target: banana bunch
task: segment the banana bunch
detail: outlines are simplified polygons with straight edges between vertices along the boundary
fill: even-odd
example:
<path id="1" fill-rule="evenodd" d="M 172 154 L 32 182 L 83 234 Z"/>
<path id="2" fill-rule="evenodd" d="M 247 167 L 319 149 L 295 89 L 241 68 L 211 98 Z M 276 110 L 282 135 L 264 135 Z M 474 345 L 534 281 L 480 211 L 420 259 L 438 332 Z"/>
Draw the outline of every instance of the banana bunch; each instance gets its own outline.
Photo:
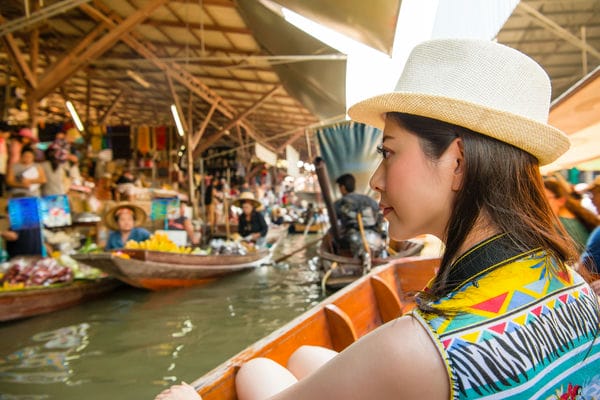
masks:
<path id="1" fill-rule="evenodd" d="M 150 238 L 146 240 L 141 242 L 137 242 L 132 240 L 127 241 L 125 245 L 125 249 L 138 249 L 154 251 L 178 253 L 183 254 L 187 254 L 191 253 L 192 249 L 191 247 L 183 246 L 179 246 L 170 240 L 166 234 L 160 233 L 154 233 Z"/>

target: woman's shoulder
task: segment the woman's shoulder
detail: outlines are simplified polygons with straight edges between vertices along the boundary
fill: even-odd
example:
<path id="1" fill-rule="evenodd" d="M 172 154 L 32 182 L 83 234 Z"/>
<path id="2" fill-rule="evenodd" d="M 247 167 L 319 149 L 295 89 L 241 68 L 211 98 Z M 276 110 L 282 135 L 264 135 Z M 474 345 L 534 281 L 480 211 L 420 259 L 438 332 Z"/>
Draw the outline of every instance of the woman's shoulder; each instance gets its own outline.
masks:
<path id="1" fill-rule="evenodd" d="M 380 394 L 391 393 L 402 394 L 403 398 L 448 399 L 450 385 L 446 366 L 438 349 L 426 328 L 415 318 L 409 314 L 405 316 L 389 322 L 358 341 L 355 345 L 360 351 L 373 369 L 373 379 L 381 380 L 381 384 L 388 387 Z"/>

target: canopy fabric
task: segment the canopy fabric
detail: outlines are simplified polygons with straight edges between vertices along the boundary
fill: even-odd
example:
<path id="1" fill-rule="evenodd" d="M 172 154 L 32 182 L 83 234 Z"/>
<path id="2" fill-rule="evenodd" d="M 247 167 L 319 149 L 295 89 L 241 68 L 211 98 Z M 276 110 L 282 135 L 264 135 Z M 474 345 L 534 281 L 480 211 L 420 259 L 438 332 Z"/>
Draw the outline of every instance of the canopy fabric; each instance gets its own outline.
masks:
<path id="1" fill-rule="evenodd" d="M 327 119 L 345 114 L 346 82 L 346 60 L 311 60 L 308 56 L 306 60 L 272 66 L 279 77 L 286 90 L 309 110 L 321 119 Z M 314 55 L 335 54 L 339 52 L 297 28 L 278 15 L 254 0 L 239 0 L 238 4 L 240 13 L 253 34 L 255 39 L 267 53 L 275 55 L 300 55 L 307 56 Z"/>
<path id="2" fill-rule="evenodd" d="M 379 164 L 380 159 L 376 154 L 377 145 L 381 142 L 382 133 L 379 129 L 356 122 L 344 122 L 319 129 L 316 132 L 320 153 L 327 167 L 328 175 L 332 189 L 337 198 L 341 196 L 334 181 L 341 175 L 347 173 L 353 174 L 356 179 L 356 193 L 373 194 L 369 186 L 370 177 Z"/>
<path id="3" fill-rule="evenodd" d="M 369 1 L 359 0 L 330 1 L 324 0 L 273 0 L 274 2 L 299 14 L 375 49 L 390 55 L 392 54 L 395 33 L 401 4 L 401 0 L 373 0 Z"/>

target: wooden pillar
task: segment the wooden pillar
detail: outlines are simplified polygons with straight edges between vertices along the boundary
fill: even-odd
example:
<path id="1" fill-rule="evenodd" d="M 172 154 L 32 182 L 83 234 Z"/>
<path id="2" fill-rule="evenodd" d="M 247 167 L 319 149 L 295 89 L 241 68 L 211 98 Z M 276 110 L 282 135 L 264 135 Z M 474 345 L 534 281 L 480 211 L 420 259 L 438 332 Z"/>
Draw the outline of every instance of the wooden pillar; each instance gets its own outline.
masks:
<path id="1" fill-rule="evenodd" d="M 188 118 L 187 129 L 185 133 L 186 149 L 188 176 L 188 196 L 191 206 L 192 206 L 193 218 L 197 218 L 198 214 L 198 207 L 195 194 L 196 190 L 194 179 L 193 151 L 192 146 L 192 138 L 193 126 L 192 122 L 193 116 L 193 95 L 190 90 L 188 101 Z"/>

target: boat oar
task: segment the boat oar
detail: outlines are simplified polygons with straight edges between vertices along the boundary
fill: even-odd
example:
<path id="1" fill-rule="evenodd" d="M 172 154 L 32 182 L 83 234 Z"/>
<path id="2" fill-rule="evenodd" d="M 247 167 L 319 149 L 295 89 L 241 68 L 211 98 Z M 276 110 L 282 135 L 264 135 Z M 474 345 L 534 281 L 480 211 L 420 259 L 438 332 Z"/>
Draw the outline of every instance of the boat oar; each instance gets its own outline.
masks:
<path id="1" fill-rule="evenodd" d="M 371 256 L 371 252 L 366 236 L 363 223 L 362 215 L 359 211 L 359 213 L 357 213 L 357 219 L 362 242 L 363 245 L 365 250 L 365 257 L 367 259 L 362 261 L 366 261 L 365 266 L 366 271 L 370 271 L 372 265 Z"/>
<path id="2" fill-rule="evenodd" d="M 303 246 L 288 253 L 279 257 L 275 260 L 274 259 L 274 263 L 278 263 L 303 250 L 317 243 L 322 240 L 323 237 L 321 237 L 317 239 L 308 243 Z"/>

